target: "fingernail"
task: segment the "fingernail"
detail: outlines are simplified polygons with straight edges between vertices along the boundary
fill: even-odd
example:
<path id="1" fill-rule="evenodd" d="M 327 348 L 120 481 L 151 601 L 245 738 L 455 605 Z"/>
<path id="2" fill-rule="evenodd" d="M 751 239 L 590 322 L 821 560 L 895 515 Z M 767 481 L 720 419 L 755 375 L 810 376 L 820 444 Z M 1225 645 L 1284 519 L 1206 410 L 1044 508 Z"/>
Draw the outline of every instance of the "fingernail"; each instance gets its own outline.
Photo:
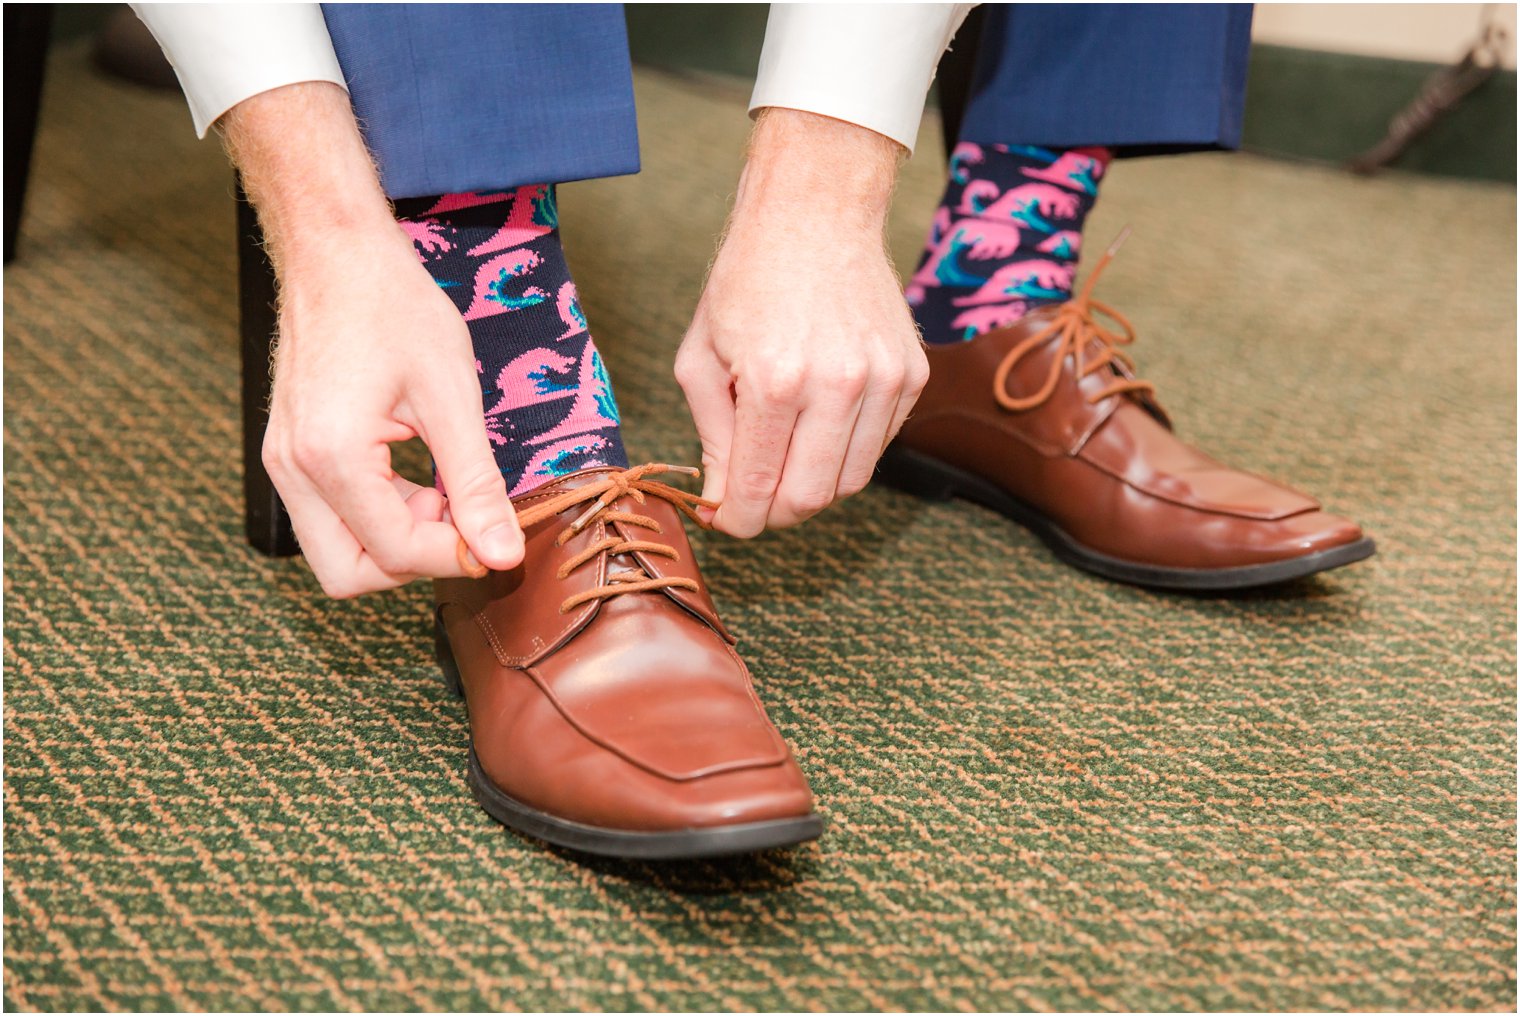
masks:
<path id="1" fill-rule="evenodd" d="M 482 534 L 480 541 L 483 552 L 496 560 L 504 560 L 515 555 L 520 545 L 520 538 L 509 523 L 501 523 Z"/>

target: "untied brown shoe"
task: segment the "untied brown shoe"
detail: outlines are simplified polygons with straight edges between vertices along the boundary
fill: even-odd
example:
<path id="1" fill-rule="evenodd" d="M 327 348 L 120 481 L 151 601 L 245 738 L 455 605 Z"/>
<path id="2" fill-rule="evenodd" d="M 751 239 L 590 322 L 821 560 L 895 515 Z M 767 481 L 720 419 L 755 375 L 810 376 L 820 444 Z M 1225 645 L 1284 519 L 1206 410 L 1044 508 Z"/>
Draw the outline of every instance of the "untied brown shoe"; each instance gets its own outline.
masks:
<path id="1" fill-rule="evenodd" d="M 1134 330 L 1122 316 L 1091 298 L 1092 286 L 1117 249 L 1117 241 L 1102 259 L 1077 297 L 1064 304 L 1038 309 L 1012 325 L 967 342 L 927 347 L 931 377 L 912 414 L 882 458 L 878 475 L 893 486 L 933 498 L 964 497 L 1000 512 L 1030 529 L 1066 562 L 1105 577 L 1143 585 L 1188 590 L 1229 590 L 1281 582 L 1359 561 L 1374 554 L 1375 544 L 1353 521 L 1324 511 L 1314 498 L 1261 477 L 1223 465 L 1175 437 L 1150 383 L 1136 379 L 1131 361 L 1118 347 L 1134 342 Z M 1097 323 L 1096 312 L 1118 324 L 1118 332 Z"/>

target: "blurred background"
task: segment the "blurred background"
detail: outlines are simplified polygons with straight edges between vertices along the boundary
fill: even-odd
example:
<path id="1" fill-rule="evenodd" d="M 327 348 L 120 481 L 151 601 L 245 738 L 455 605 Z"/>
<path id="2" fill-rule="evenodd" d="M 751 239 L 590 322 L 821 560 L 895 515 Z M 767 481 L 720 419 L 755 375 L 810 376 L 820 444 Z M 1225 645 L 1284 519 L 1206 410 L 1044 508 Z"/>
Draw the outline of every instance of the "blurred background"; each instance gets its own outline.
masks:
<path id="1" fill-rule="evenodd" d="M 1497 72 L 1391 163 L 1405 169 L 1514 182 L 1516 173 L 1515 5 L 1509 4 L 1257 4 L 1244 143 L 1247 149 L 1288 157 L 1340 162 L 1362 153 L 1383 138 L 1393 116 L 1418 94 L 1433 72 L 1460 61 L 1485 36 L 1493 43 L 1485 55 Z M 765 20 L 765 4 L 703 5 L 640 4 L 627 8 L 634 59 L 653 65 L 753 77 Z"/>
<path id="2" fill-rule="evenodd" d="M 1497 71 L 1394 161 L 1400 168 L 1513 182 L 1516 168 L 1515 4 L 1369 4 L 1260 4 L 1256 6 L 1245 142 L 1248 148 L 1282 156 L 1341 161 L 1366 150 L 1383 137 L 1391 118 L 1418 93 L 1433 71 L 1457 62 L 1488 36 L 1484 56 Z M 764 28 L 765 4 L 638 4 L 627 7 L 633 59 L 650 66 L 753 77 Z M 55 43 L 94 37 L 105 62 L 128 74 L 173 85 L 153 49 L 124 4 L 57 4 L 53 34 Z M 15 8 L 50 6 L 9 4 Z"/>

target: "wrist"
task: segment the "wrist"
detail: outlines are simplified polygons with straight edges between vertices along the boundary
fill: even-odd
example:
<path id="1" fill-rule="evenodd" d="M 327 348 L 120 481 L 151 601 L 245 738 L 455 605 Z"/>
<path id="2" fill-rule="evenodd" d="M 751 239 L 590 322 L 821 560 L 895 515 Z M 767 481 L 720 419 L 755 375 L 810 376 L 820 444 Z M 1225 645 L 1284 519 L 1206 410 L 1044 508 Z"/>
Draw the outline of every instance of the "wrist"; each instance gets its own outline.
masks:
<path id="1" fill-rule="evenodd" d="M 889 138 L 858 125 L 803 111 L 781 108 L 762 109 L 754 128 L 735 203 L 734 219 L 794 215 L 816 221 L 820 217 L 878 231 L 884 228 L 904 149 Z"/>
<path id="2" fill-rule="evenodd" d="M 325 279 L 334 271 L 352 275 L 356 270 L 356 262 L 363 262 L 367 272 L 382 270 L 388 265 L 409 269 L 420 266 L 411 240 L 389 214 L 376 215 L 358 209 L 325 217 L 303 219 L 266 231 L 269 252 L 283 289 L 305 279 Z"/>
<path id="3" fill-rule="evenodd" d="M 241 173 L 244 189 L 256 209 L 272 260 L 278 269 L 290 261 L 311 262 L 328 258 L 339 249 L 385 248 L 404 241 L 354 117 L 346 91 L 328 82 L 305 82 L 271 90 L 242 101 L 223 119 L 222 128 L 230 157 Z"/>

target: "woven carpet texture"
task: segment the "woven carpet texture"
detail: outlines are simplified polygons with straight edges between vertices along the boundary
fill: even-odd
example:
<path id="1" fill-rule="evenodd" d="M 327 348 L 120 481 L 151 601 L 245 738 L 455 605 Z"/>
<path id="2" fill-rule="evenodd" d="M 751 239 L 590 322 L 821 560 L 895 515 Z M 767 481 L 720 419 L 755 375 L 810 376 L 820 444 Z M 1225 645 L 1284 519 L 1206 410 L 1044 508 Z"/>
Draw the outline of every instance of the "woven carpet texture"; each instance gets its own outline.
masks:
<path id="1" fill-rule="evenodd" d="M 703 534 L 697 552 L 767 704 L 813 782 L 828 832 L 809 848 L 728 862 L 665 866 L 585 861 L 518 838 L 487 819 L 466 790 L 464 716 L 431 665 L 426 584 L 344 603 L 325 600 L 302 562 L 259 558 L 242 540 L 232 182 L 215 142 L 196 143 L 181 99 L 99 79 L 76 49 L 54 60 L 18 261 L 5 271 L 4 1000 L 8 1009 L 1513 1009 L 1515 1005 L 1515 189 L 1395 175 L 1371 180 L 1240 155 L 1126 161 L 1115 167 L 1090 225 L 1094 244 L 1135 227 L 1100 296 L 1137 321 L 1139 363 L 1188 437 L 1227 461 L 1293 482 L 1365 524 L 1382 548 L 1371 562 L 1281 589 L 1220 599 L 1156 594 L 1074 573 L 1009 521 L 964 503 L 932 504 L 873 488 L 798 529 L 743 543 Z M 669 369 L 734 186 L 747 127 L 741 89 L 639 72 L 643 174 L 563 188 L 566 246 L 618 391 L 634 460 L 695 461 L 695 434 Z M 898 265 L 913 261 L 942 180 L 932 122 L 901 183 L 891 233 Z"/>

